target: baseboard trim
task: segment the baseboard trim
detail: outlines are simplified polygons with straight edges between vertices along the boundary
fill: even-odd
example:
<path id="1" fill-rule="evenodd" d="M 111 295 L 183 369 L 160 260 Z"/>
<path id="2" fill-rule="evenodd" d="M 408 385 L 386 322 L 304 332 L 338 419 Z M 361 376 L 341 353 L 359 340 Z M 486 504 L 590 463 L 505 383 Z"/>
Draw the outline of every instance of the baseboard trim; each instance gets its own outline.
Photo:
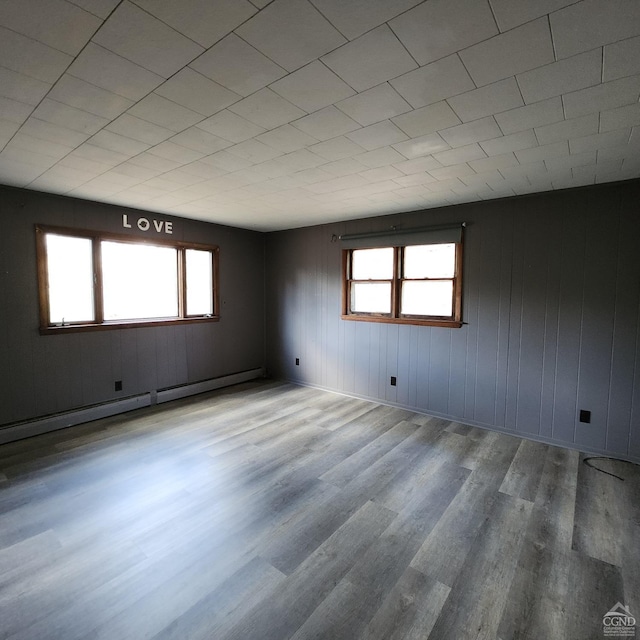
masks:
<path id="1" fill-rule="evenodd" d="M 70 427 L 127 412 L 154 404 L 167 402 L 248 381 L 265 376 L 265 368 L 259 368 L 198 382 L 146 393 L 126 398 L 22 422 L 0 428 L 0 445 L 19 440 Z"/>
<path id="2" fill-rule="evenodd" d="M 371 401 L 383 405 L 405 409 L 417 413 L 444 419 L 488 430 L 566 449 L 577 451 L 591 455 L 606 457 L 636 464 L 640 464 L 640 457 L 588 447 L 533 434 L 525 433 L 476 421 L 436 412 L 427 412 L 418 408 L 403 404 L 354 393 L 349 393 L 315 384 L 287 378 L 279 378 L 282 380 L 299 386 L 312 388 L 333 393 L 347 397 Z"/>
<path id="3" fill-rule="evenodd" d="M 182 385 L 157 391 L 156 403 L 159 404 L 210 391 L 259 378 L 265 377 L 265 368 L 258 368 L 203 381 L 195 383 Z"/>

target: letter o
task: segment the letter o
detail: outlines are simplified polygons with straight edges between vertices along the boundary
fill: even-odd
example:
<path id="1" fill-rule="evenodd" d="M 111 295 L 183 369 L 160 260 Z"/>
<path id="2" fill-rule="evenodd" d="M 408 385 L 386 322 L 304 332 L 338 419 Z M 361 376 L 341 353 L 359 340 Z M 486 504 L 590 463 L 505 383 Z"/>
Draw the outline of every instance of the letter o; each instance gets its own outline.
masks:
<path id="1" fill-rule="evenodd" d="M 150 225 L 149 221 L 145 217 L 138 219 L 137 224 L 138 228 L 142 231 L 146 231 L 149 229 Z"/>

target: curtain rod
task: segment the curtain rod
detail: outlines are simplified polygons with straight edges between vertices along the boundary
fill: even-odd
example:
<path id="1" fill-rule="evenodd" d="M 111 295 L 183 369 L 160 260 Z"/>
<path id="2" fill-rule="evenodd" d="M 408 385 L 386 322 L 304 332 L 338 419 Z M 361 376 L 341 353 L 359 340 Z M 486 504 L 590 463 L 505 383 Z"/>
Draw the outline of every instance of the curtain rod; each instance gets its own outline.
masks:
<path id="1" fill-rule="evenodd" d="M 381 237 L 388 237 L 401 234 L 409 234 L 450 229 L 454 229 L 459 227 L 466 228 L 466 222 L 454 223 L 428 226 L 416 228 L 402 229 L 394 226 L 387 230 L 383 231 L 361 233 L 345 234 L 338 236 L 341 241 L 345 241 Z"/>

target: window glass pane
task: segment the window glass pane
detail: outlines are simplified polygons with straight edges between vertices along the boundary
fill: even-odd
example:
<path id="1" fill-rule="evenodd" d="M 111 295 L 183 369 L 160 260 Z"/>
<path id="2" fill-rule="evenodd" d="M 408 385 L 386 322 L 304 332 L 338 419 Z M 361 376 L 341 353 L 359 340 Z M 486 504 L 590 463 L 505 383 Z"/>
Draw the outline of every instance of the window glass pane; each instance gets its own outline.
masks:
<path id="1" fill-rule="evenodd" d="M 352 255 L 352 279 L 359 280 L 374 279 L 393 279 L 393 261 L 394 249 L 390 247 L 371 249 L 353 250 Z"/>
<path id="2" fill-rule="evenodd" d="M 404 249 L 404 277 L 409 279 L 416 278 L 452 278 L 455 274 L 455 243 L 439 244 L 409 246 Z"/>
<path id="3" fill-rule="evenodd" d="M 351 290 L 351 311 L 363 313 L 390 313 L 391 309 L 391 283 L 352 283 Z"/>
<path id="4" fill-rule="evenodd" d="M 101 241 L 102 255 L 104 315 L 106 321 L 176 317 L 178 313 L 178 297 L 177 252 L 175 248 L 105 241 Z"/>
<path id="5" fill-rule="evenodd" d="M 208 251 L 187 249 L 186 252 L 186 271 L 187 315 L 213 315 L 213 291 L 212 268 L 212 254 Z"/>
<path id="6" fill-rule="evenodd" d="M 50 234 L 46 234 L 47 266 L 49 289 L 49 308 L 50 314 L 49 321 L 52 325 L 71 322 L 89 322 L 94 320 L 92 240 L 85 238 L 79 238 Z"/>
<path id="7" fill-rule="evenodd" d="M 406 281 L 402 284 L 401 307 L 401 313 L 409 315 L 452 317 L 453 313 L 453 281 Z"/>

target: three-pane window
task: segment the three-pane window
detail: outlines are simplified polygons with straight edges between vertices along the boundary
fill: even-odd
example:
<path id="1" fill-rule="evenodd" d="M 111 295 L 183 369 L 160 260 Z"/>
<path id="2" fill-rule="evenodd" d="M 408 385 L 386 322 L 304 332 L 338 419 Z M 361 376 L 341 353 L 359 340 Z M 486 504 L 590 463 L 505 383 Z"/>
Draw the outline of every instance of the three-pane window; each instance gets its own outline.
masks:
<path id="1" fill-rule="evenodd" d="M 90 329 L 120 326 L 145 325 L 166 322 L 208 320 L 217 320 L 217 293 L 218 249 L 214 246 L 168 241 L 150 242 L 128 237 L 37 226 L 41 330 L 47 332 L 59 329 Z"/>

